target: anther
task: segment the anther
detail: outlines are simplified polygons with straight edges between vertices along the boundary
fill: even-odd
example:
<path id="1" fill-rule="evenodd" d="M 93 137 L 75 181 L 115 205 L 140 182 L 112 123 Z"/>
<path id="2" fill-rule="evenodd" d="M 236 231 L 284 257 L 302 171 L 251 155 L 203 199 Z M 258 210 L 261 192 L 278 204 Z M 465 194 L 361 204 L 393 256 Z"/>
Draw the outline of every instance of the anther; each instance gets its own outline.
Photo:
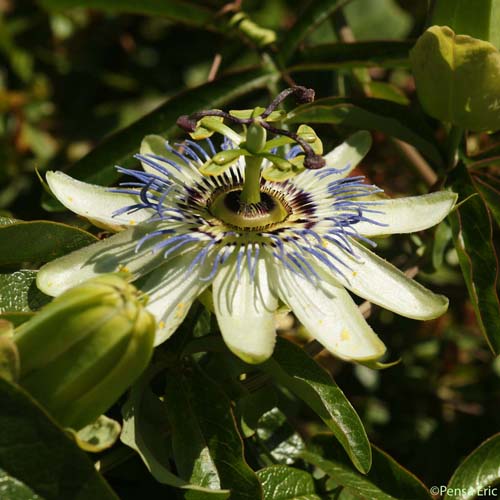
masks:
<path id="1" fill-rule="evenodd" d="M 197 122 L 196 120 L 192 120 L 188 115 L 182 115 L 177 119 L 176 123 L 178 126 L 186 132 L 191 133 L 195 131 L 196 130 Z"/>
<path id="2" fill-rule="evenodd" d="M 304 161 L 304 167 L 308 169 L 312 169 L 314 170 L 319 169 L 325 166 L 326 163 L 323 157 L 319 155 L 314 154 L 312 155 L 306 156 L 305 160 Z"/>

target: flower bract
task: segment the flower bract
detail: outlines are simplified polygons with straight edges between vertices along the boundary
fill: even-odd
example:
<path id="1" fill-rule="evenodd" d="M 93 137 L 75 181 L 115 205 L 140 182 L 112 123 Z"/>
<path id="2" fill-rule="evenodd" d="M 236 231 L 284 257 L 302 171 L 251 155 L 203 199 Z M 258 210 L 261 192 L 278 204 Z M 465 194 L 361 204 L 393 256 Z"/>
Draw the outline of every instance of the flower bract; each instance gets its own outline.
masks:
<path id="1" fill-rule="evenodd" d="M 128 271 L 137 286 L 149 296 L 148 308 L 157 318 L 156 344 L 162 343 L 173 334 L 185 317 L 193 301 L 207 289 L 211 289 L 215 312 L 222 335 L 229 349 L 246 362 L 259 363 L 271 356 L 275 341 L 275 313 L 281 303 L 288 306 L 313 337 L 332 353 L 342 359 L 368 363 L 380 359 L 385 353 L 385 346 L 365 320 L 349 292 L 406 317 L 423 320 L 434 318 L 446 312 L 448 299 L 433 293 L 372 252 L 373 237 L 419 231 L 439 223 L 455 205 L 456 195 L 450 192 L 437 192 L 421 196 L 387 199 L 377 187 L 366 183 L 363 177 L 349 175 L 370 148 L 371 138 L 367 132 L 358 132 L 325 156 L 325 168 L 304 171 L 282 182 L 260 179 L 260 202 L 243 204 L 240 197 L 245 178 L 247 157 L 230 154 L 237 146 L 225 138 L 219 153 L 209 137 L 203 143 L 189 140 L 175 147 L 156 136 L 147 136 L 138 156 L 144 170 L 118 169 L 132 179 L 115 189 L 86 184 L 60 172 L 48 172 L 47 180 L 52 192 L 67 208 L 100 226 L 119 231 L 115 235 L 46 264 L 38 273 L 39 289 L 53 296 L 99 273 Z M 223 151 L 232 164 L 217 175 L 203 175 L 200 170 Z M 284 159 L 292 162 L 301 150 L 291 146 Z"/>

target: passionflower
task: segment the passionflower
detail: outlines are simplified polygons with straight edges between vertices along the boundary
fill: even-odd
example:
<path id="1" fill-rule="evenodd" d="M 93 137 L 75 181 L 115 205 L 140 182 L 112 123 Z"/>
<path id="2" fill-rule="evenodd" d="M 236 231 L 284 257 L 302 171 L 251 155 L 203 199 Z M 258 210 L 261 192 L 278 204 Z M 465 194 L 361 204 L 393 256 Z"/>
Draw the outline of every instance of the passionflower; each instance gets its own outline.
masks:
<path id="1" fill-rule="evenodd" d="M 307 150 L 300 141 L 281 156 L 283 162 L 299 167 L 299 173 L 279 182 L 261 175 L 274 167 L 287 170 L 277 159 L 276 141 L 259 137 L 260 146 L 252 145 L 248 135 L 259 136 L 249 125 L 245 141 L 228 131 L 219 149 L 209 136 L 202 142 L 189 140 L 174 146 L 157 136 L 146 136 L 139 155 L 143 170 L 118 169 L 133 179 L 115 190 L 78 181 L 61 172 L 48 172 L 47 181 L 53 193 L 67 208 L 101 226 L 118 230 L 117 234 L 46 264 L 38 273 L 38 288 L 55 297 L 65 290 L 100 273 L 127 271 L 140 289 L 149 296 L 148 308 L 157 318 L 156 346 L 169 338 L 184 319 L 193 301 L 208 288 L 212 293 L 215 313 L 224 340 L 230 350 L 246 362 L 259 363 L 271 356 L 275 341 L 274 315 L 281 303 L 287 305 L 310 333 L 330 352 L 345 360 L 370 363 L 384 356 L 386 347 L 365 320 L 347 290 L 373 303 L 410 318 L 425 320 L 437 317 L 447 310 L 448 298 L 433 293 L 369 250 L 374 244 L 371 237 L 424 230 L 440 222 L 455 205 L 456 195 L 447 191 L 406 198 L 387 199 L 377 187 L 366 183 L 362 176 L 348 176 L 370 148 L 371 138 L 367 132 L 358 132 L 318 161 L 318 142 L 309 129 L 303 134 L 303 140 L 316 146 Z M 321 169 L 302 168 L 309 153 L 310 165 L 325 165 Z M 222 167 L 209 175 L 203 174 L 214 166 Z M 262 124 L 262 109 L 258 118 L 256 125 Z"/>

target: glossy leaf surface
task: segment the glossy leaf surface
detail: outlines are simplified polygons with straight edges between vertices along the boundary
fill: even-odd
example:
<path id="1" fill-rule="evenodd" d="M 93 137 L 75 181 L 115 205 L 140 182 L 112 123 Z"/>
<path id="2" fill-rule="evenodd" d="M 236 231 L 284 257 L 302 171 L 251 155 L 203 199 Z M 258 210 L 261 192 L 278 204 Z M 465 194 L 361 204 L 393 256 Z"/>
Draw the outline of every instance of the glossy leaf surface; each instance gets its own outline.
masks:
<path id="1" fill-rule="evenodd" d="M 95 469 L 93 464 L 70 437 L 47 415 L 43 409 L 22 390 L 0 378 L 0 468 L 28 486 L 37 494 L 48 500 L 60 500 L 64 499 L 85 500 L 92 498 L 98 498 L 104 500 L 118 500 L 116 496 Z"/>
<path id="2" fill-rule="evenodd" d="M 49 221 L 16 221 L 6 225 L 0 225 L 0 266 L 25 263 L 44 263 L 88 245 L 97 241 L 96 237 L 89 233 L 73 226 Z"/>
<path id="3" fill-rule="evenodd" d="M 497 496 L 498 488 L 494 486 L 500 479 L 500 470 L 498 466 L 498 457 L 500 454 L 500 434 L 496 434 L 485 441 L 477 448 L 462 462 L 453 475 L 448 485 L 448 491 L 444 497 L 444 500 L 450 500 L 454 499 L 465 500 L 476 498 Z"/>
<path id="4" fill-rule="evenodd" d="M 319 500 L 320 498 L 315 492 L 315 488 L 312 476 L 308 473 L 299 469 L 294 468 L 281 465 L 275 465 L 259 470 L 257 474 L 262 484 L 264 495 L 264 500 Z"/>
<path id="5" fill-rule="evenodd" d="M 493 242 L 492 223 L 491 217 L 483 200 L 477 193 L 471 181 L 470 174 L 461 163 L 452 173 L 449 180 L 451 188 L 459 194 L 459 202 L 464 201 L 449 216 L 455 245 L 459 260 L 479 326 L 492 350 L 498 354 L 500 350 L 500 303 L 497 290 L 498 260 Z"/>
<path id="6" fill-rule="evenodd" d="M 367 500 L 431 500 L 432 497 L 424 484 L 407 470 L 397 463 L 394 459 L 378 448 L 372 445 L 373 457 L 372 469 L 364 476 L 353 468 L 343 450 L 338 446 L 333 445 L 326 435 L 316 437 L 315 444 L 321 451 L 321 455 L 307 451 L 302 454 L 304 460 L 318 467 L 356 498 Z"/>
<path id="7" fill-rule="evenodd" d="M 338 386 L 324 370 L 299 347 L 283 339 L 278 338 L 272 359 L 265 364 L 265 368 L 276 380 L 294 393 L 314 410 L 331 430 L 348 453 L 355 466 L 362 472 L 366 472 L 370 469 L 371 461 L 371 452 L 367 436 L 361 421 L 353 408 Z"/>
<path id="8" fill-rule="evenodd" d="M 180 474 L 192 482 L 201 486 L 218 489 L 222 488 L 231 490 L 231 499 L 242 499 L 255 500 L 262 497 L 261 486 L 255 474 L 243 458 L 243 443 L 236 427 L 234 417 L 230 405 L 230 401 L 217 385 L 196 368 L 190 374 L 174 373 L 167 375 L 166 398 L 166 406 L 172 431 L 172 445 L 176 464 Z"/>
<path id="9" fill-rule="evenodd" d="M 409 107 L 394 102 L 381 99 L 369 98 L 356 99 L 330 98 L 320 99 L 312 103 L 301 106 L 297 108 L 289 114 L 287 119 L 289 123 L 328 123 L 338 125 L 346 125 L 361 129 L 378 130 L 413 145 L 431 160 L 437 164 L 442 162 L 441 156 L 435 143 L 431 132 L 426 124 L 420 116 L 413 114 Z"/>

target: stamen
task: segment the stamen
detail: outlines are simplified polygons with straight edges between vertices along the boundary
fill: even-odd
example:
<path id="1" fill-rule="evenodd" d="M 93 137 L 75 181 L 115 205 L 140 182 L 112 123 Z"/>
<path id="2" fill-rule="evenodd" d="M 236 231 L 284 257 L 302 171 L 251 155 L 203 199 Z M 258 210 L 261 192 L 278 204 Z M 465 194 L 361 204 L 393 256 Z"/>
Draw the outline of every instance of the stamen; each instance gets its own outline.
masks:
<path id="1" fill-rule="evenodd" d="M 165 259 L 170 259 L 179 252 L 194 253 L 188 268 L 188 273 L 198 266 L 207 266 L 206 273 L 199 280 L 211 281 L 224 263 L 233 257 L 237 279 L 241 279 L 241 274 L 246 268 L 252 281 L 256 279 L 259 263 L 263 252 L 290 271 L 315 284 L 322 280 L 320 269 L 326 269 L 348 281 L 350 259 L 360 260 L 354 241 L 360 241 L 373 246 L 374 242 L 357 232 L 356 225 L 361 222 L 382 226 L 387 226 L 379 216 L 383 214 L 378 205 L 382 202 L 366 198 L 382 191 L 375 186 L 366 184 L 363 176 L 321 181 L 340 171 L 329 167 L 318 174 L 304 172 L 300 182 L 289 181 L 278 183 L 260 180 L 260 203 L 244 203 L 239 195 L 244 181 L 244 165 L 242 160 L 218 176 L 204 177 L 198 171 L 199 163 L 217 153 L 212 141 L 207 140 L 207 150 L 192 140 L 177 145 L 183 148 L 183 155 L 166 143 L 166 150 L 173 155 L 168 158 L 157 155 L 137 155 L 138 159 L 153 170 L 145 172 L 117 167 L 120 173 L 131 176 L 133 180 L 109 191 L 135 196 L 132 203 L 115 211 L 114 217 L 149 209 L 148 223 L 160 223 L 162 228 L 152 231 L 140 238 L 134 252 L 160 252 Z M 292 158 L 305 151 L 303 145 L 299 142 L 288 151 L 288 158 Z M 230 140 L 224 139 L 222 148 L 234 147 Z"/>

